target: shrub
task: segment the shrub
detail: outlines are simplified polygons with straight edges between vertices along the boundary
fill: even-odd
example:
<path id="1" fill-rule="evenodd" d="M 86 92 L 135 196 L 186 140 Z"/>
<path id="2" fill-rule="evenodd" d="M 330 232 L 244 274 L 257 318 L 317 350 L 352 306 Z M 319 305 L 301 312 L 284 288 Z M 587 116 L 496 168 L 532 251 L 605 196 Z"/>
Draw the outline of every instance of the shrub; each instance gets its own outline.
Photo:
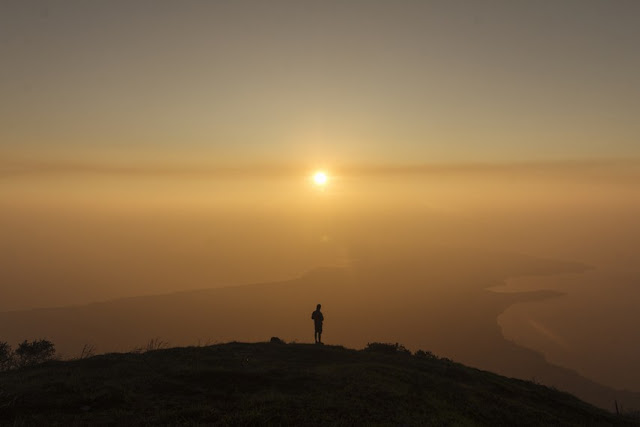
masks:
<path id="1" fill-rule="evenodd" d="M 165 349 L 169 348 L 169 343 L 160 339 L 159 337 L 155 337 L 157 338 L 152 338 L 147 344 L 145 350 L 144 348 L 145 352 L 146 352 Z"/>
<path id="2" fill-rule="evenodd" d="M 366 348 L 364 350 L 366 351 L 387 354 L 394 354 L 398 353 L 411 354 L 411 353 L 407 348 L 402 345 L 398 343 L 393 344 L 389 343 L 384 343 L 374 342 L 372 343 L 368 343 Z"/>
<path id="3" fill-rule="evenodd" d="M 8 370 L 13 366 L 14 362 L 14 355 L 11 346 L 6 342 L 0 342 L 0 371 Z"/>
<path id="4" fill-rule="evenodd" d="M 53 343 L 45 339 L 41 339 L 30 342 L 26 340 L 21 343 L 15 351 L 16 362 L 18 366 L 22 367 L 25 366 L 29 366 L 41 363 L 45 361 L 53 359 L 55 352 L 55 347 Z"/>
<path id="5" fill-rule="evenodd" d="M 271 337 L 270 342 L 270 343 L 279 344 L 285 344 L 285 342 L 281 339 L 278 337 Z"/>
<path id="6" fill-rule="evenodd" d="M 420 349 L 421 350 L 417 350 L 414 355 L 417 357 L 427 359 L 438 359 L 438 357 L 430 351 L 424 351 Z"/>
<path id="7" fill-rule="evenodd" d="M 96 354 L 95 349 L 95 345 L 91 344 L 85 344 L 82 349 L 81 353 L 78 358 L 79 359 L 85 359 L 91 357 L 92 357 Z"/>

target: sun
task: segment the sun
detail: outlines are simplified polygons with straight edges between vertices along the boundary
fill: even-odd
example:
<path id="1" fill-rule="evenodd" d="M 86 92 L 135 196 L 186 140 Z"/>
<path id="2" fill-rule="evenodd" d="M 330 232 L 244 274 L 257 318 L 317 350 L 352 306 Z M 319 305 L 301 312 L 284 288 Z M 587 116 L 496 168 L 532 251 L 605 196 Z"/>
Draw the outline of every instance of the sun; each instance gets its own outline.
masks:
<path id="1" fill-rule="evenodd" d="M 323 186 L 326 185 L 328 179 L 326 173 L 322 171 L 318 171 L 314 174 L 313 179 L 314 183 L 319 186 Z"/>

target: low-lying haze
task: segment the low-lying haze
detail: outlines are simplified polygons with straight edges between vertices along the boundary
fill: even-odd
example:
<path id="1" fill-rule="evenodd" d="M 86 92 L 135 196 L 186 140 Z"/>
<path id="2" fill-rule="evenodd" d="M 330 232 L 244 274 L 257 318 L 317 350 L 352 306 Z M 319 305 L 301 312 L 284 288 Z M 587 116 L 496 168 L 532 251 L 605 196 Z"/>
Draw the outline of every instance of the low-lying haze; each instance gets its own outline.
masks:
<path id="1" fill-rule="evenodd" d="M 430 269 L 428 251 L 438 247 L 469 248 L 480 253 L 517 253 L 583 265 L 591 270 L 572 274 L 571 286 L 558 286 L 539 276 L 528 279 L 528 290 L 555 289 L 566 295 L 510 308 L 499 318 L 506 337 L 544 353 L 550 360 L 610 386 L 640 390 L 640 379 L 627 374 L 638 351 L 634 305 L 627 302 L 639 300 L 637 265 L 640 261 L 640 169 L 635 161 L 602 161 L 488 165 L 362 166 L 328 168 L 328 185 L 321 189 L 310 180 L 314 169 L 270 167 L 208 168 L 167 167 L 139 168 L 55 165 L 15 165 L 5 167 L 0 185 L 2 243 L 0 247 L 2 299 L 0 309 L 5 311 L 82 304 L 116 298 L 293 279 L 319 267 L 348 267 L 358 264 L 360 270 L 373 270 L 367 259 L 393 264 L 407 260 L 407 269 L 394 269 L 396 276 L 385 292 L 392 292 Z M 437 277 L 446 282 L 446 270 L 455 275 L 472 266 L 442 257 L 439 261 Z M 384 321 L 428 332 L 426 325 L 408 322 L 398 312 Z M 420 284 L 426 298 L 441 292 L 439 280 L 431 278 Z M 360 306 L 355 316 L 385 316 Z M 327 330 L 328 342 L 336 333 L 344 325 L 331 323 Z M 468 308 L 455 314 L 462 319 L 469 315 Z"/>

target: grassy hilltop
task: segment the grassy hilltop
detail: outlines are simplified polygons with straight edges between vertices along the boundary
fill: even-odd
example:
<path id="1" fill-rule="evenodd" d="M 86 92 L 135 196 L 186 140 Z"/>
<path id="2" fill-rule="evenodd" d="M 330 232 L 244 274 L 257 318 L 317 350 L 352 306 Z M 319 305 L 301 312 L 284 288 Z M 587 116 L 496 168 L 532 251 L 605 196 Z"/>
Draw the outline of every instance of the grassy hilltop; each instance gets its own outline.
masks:
<path id="1" fill-rule="evenodd" d="M 608 413 L 565 393 L 529 382 L 504 377 L 424 354 L 416 356 L 384 346 L 378 351 L 357 351 L 340 347 L 303 344 L 251 343 L 229 343 L 202 347 L 171 348 L 138 353 L 108 354 L 72 361 L 57 361 L 0 374 L 0 423 L 4 425 L 105 425 L 157 424 L 284 425 L 551 425 L 636 425 L 632 419 Z"/>

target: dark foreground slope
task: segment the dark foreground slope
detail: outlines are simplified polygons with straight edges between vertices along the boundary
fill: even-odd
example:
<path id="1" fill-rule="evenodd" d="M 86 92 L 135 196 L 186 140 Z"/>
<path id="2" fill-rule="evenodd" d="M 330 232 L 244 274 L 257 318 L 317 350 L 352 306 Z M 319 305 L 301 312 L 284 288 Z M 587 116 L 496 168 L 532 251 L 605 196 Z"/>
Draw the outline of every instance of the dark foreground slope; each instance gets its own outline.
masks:
<path id="1" fill-rule="evenodd" d="M 327 346 L 261 343 L 255 344 L 232 343 L 203 347 L 176 348 L 143 353 L 109 354 L 70 362 L 52 362 L 31 368 L 0 374 L 0 422 L 5 425 L 164 424 L 277 425 L 352 425 L 356 424 L 439 425 L 634 425 L 632 420 L 603 411 L 568 394 L 529 382 L 511 379 L 444 360 L 400 353 L 385 354 Z"/>

